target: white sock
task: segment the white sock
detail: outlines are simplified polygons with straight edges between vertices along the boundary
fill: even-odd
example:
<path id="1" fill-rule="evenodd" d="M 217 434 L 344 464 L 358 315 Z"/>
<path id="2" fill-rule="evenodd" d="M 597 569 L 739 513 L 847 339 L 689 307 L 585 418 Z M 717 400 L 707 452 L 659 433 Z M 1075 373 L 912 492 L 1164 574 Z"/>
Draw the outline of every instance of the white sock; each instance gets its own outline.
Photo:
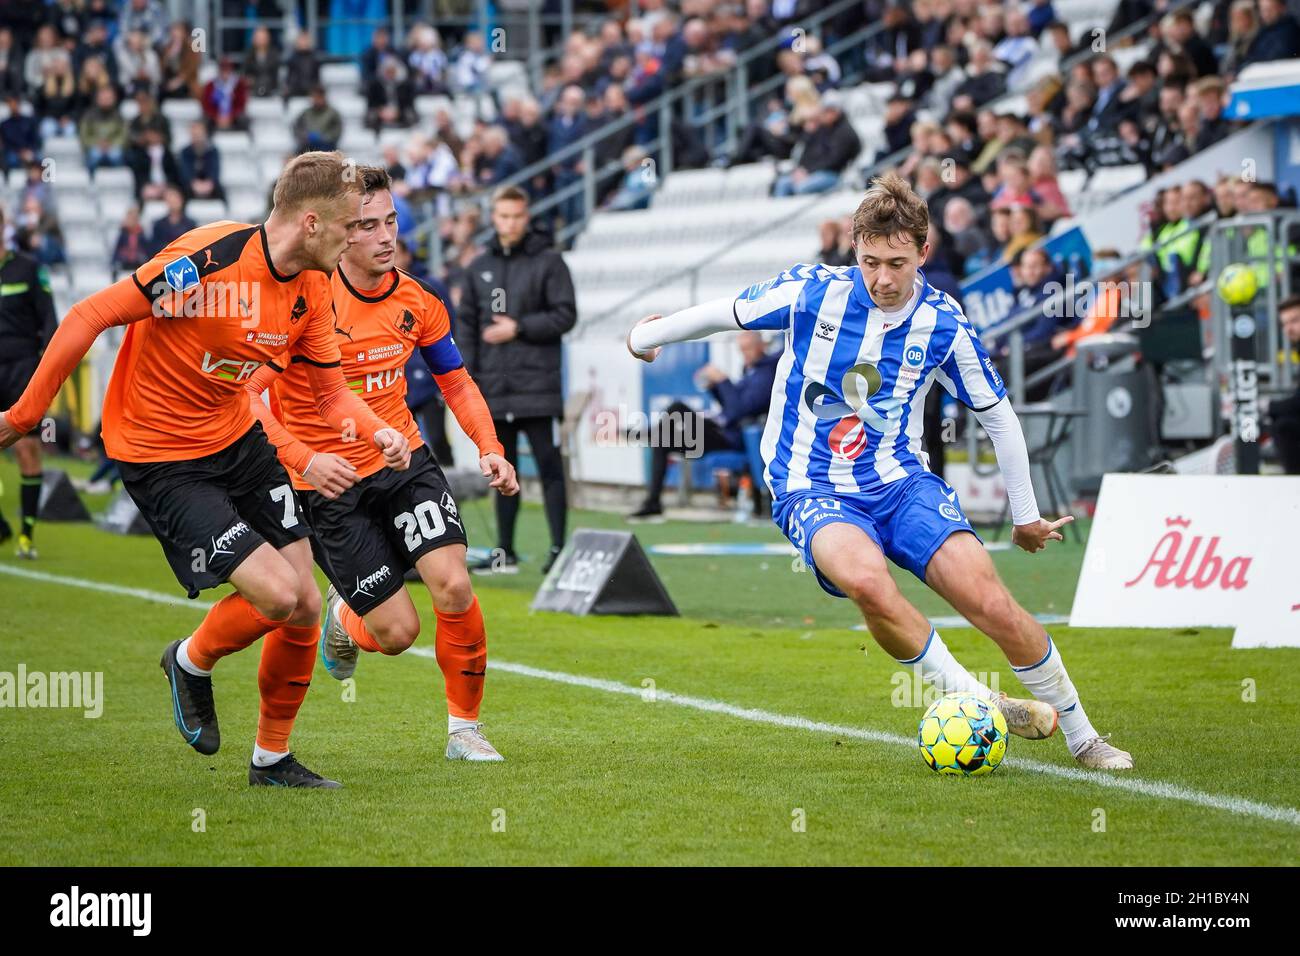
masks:
<path id="1" fill-rule="evenodd" d="M 466 730 L 475 730 L 478 726 L 478 722 L 475 720 L 464 719 L 448 715 L 448 733 L 451 734 Z"/>
<path id="2" fill-rule="evenodd" d="M 287 755 L 285 752 L 273 752 L 260 747 L 255 743 L 252 760 L 253 764 L 258 767 L 266 767 L 278 762 Z"/>
<path id="3" fill-rule="evenodd" d="M 177 662 L 182 669 L 193 676 L 211 676 L 212 670 L 205 670 L 200 668 L 192 662 L 188 654 L 188 645 L 192 638 L 185 638 L 178 647 L 176 652 Z"/>
<path id="4" fill-rule="evenodd" d="M 956 661 L 937 632 L 932 628 L 926 645 L 917 657 L 898 662 L 918 670 L 924 680 L 933 684 L 944 694 L 958 692 L 975 694 L 991 699 L 996 696 L 988 687 L 978 681 Z"/>
<path id="5" fill-rule="evenodd" d="M 1025 667 L 1012 669 L 1020 681 L 1035 697 L 1052 705 L 1058 711 L 1060 726 L 1065 735 L 1067 746 L 1072 754 L 1076 754 L 1083 744 L 1099 735 L 1088 719 L 1075 688 L 1065 668 L 1061 655 L 1048 634 L 1048 649 L 1044 658 L 1035 664 Z"/>

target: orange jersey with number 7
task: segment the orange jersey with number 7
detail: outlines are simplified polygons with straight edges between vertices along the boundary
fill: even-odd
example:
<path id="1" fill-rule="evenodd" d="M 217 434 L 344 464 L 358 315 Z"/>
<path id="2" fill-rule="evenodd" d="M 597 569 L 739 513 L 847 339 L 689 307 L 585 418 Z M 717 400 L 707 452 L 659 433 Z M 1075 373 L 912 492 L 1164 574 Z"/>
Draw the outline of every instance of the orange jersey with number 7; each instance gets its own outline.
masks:
<path id="1" fill-rule="evenodd" d="M 195 229 L 179 237 L 129 277 L 80 301 L 68 312 L 20 401 L 8 413 L 10 424 L 20 431 L 34 427 L 57 391 L 100 333 L 113 326 L 127 326 L 104 401 L 103 436 L 109 457 L 133 463 L 190 460 L 213 454 L 231 445 L 255 424 L 244 387 L 261 364 L 284 353 L 314 368 L 323 409 L 333 418 L 351 417 L 359 434 L 367 438 L 385 425 L 343 387 L 336 370 L 341 360 L 334 328 L 329 277 L 312 269 L 284 276 L 271 264 L 264 226 L 224 221 Z"/>
<path id="2" fill-rule="evenodd" d="M 447 307 L 432 289 L 401 269 L 393 269 L 374 290 L 358 289 L 348 280 L 342 263 L 332 277 L 335 314 L 333 334 L 340 349 L 343 373 L 351 391 L 364 400 L 376 414 L 405 435 L 413 451 L 424 443 L 406 401 L 405 366 L 419 348 L 452 410 L 481 454 L 503 454 L 485 402 L 466 370 L 451 333 Z M 301 477 L 316 453 L 331 453 L 349 460 L 361 479 L 381 470 L 386 464 L 379 451 L 326 423 L 317 411 L 301 357 L 284 355 L 257 372 L 247 384 L 254 396 L 253 407 L 300 490 L 313 487 Z M 269 390 L 271 408 L 259 399 L 263 390 Z"/>

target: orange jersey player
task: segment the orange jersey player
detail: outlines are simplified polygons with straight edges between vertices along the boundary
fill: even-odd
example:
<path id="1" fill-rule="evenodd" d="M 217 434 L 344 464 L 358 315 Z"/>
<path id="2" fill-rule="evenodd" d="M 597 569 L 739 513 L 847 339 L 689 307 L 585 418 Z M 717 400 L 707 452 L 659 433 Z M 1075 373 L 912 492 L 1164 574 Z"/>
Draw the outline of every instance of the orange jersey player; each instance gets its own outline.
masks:
<path id="1" fill-rule="evenodd" d="M 259 674 L 260 716 L 249 780 L 252 785 L 338 787 L 300 764 L 288 749 L 288 737 L 314 668 L 315 623 L 321 604 L 311 565 L 310 528 L 271 443 L 249 408 L 245 383 L 267 360 L 286 353 L 304 368 L 321 418 L 369 443 L 396 469 L 409 465 L 409 440 L 355 396 L 342 376 L 328 275 L 357 235 L 363 200 L 373 186 L 337 153 L 303 153 L 287 164 L 275 188 L 272 212 L 263 226 L 223 221 L 185 233 L 130 276 L 74 305 L 51 341 L 23 396 L 0 417 L 0 448 L 32 429 L 97 336 L 111 326 L 127 326 L 105 400 L 103 437 L 108 455 L 119 461 L 124 485 L 155 533 L 180 584 L 190 596 L 228 581 L 237 590 L 215 604 L 191 637 L 168 644 L 161 663 L 171 687 L 171 715 L 184 740 L 202 754 L 212 754 L 220 744 L 210 676 L 217 660 L 264 637 Z"/>
<path id="2" fill-rule="evenodd" d="M 341 348 L 344 377 L 375 413 L 401 430 L 414 450 L 408 471 L 394 471 L 376 450 L 342 436 L 322 418 L 311 393 L 308 366 L 298 355 L 260 368 L 247 382 L 253 407 L 294 478 L 315 534 L 316 560 L 330 580 L 320 640 L 320 654 L 328 672 L 340 681 L 353 675 L 359 650 L 395 655 L 409 648 L 419 634 L 420 620 L 403 579 L 414 567 L 430 592 L 436 615 L 435 650 L 444 676 L 448 710 L 447 758 L 480 761 L 502 760 L 477 726 L 487 657 L 483 616 L 466 570 L 466 536 L 461 515 L 446 480 L 407 409 L 404 367 L 419 348 L 452 410 L 479 450 L 481 472 L 506 496 L 519 492 L 514 469 L 505 459 L 486 404 L 466 369 L 451 335 L 448 308 L 431 288 L 395 267 L 396 217 L 386 171 L 364 169 L 379 182 L 364 204 L 357 240 L 345 253 L 332 279 L 336 315 L 334 332 Z M 260 398 L 268 390 L 275 410 Z"/>

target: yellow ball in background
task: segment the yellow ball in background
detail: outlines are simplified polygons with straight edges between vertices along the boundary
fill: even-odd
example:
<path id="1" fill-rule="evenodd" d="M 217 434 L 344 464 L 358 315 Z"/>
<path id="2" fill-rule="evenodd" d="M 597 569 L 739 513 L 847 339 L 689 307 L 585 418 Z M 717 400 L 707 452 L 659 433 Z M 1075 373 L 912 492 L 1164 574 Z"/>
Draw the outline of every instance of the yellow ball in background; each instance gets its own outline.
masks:
<path id="1" fill-rule="evenodd" d="M 1241 306 L 1249 304 L 1255 297 L 1258 291 L 1258 283 L 1254 269 L 1248 265 L 1240 263 L 1234 263 L 1224 267 L 1217 280 L 1217 291 L 1222 300 L 1230 306 Z"/>

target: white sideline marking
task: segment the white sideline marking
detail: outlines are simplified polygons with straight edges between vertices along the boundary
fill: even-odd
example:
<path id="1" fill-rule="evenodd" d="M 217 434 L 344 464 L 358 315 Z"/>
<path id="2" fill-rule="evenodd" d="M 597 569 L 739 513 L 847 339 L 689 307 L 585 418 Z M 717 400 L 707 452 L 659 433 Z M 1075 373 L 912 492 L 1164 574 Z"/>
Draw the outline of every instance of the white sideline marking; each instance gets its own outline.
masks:
<path id="1" fill-rule="evenodd" d="M 1138 795 L 1177 801 L 1300 827 L 1300 810 L 1267 804 L 1239 797 L 1210 794 L 1169 783 L 1137 779 L 1049 763 L 1016 756 L 1008 764 L 1017 768 L 1077 782 L 1089 783 Z M 679 694 L 655 689 L 655 701 L 784 728 L 811 731 L 912 748 L 917 745 L 913 738 L 867 728 L 834 724 L 752 708 L 745 708 L 722 701 Z M 643 688 L 602 679 L 542 669 L 500 660 L 489 660 L 488 669 L 616 694 L 640 697 L 644 692 Z M 422 647 L 412 647 L 406 653 L 435 659 L 435 651 Z"/>
<path id="2" fill-rule="evenodd" d="M 175 595 L 78 578 L 56 575 L 27 568 L 0 563 L 0 573 L 47 583 L 60 584 L 153 602 L 205 611 L 211 607 L 211 603 L 198 600 L 192 600 Z"/>
<path id="3" fill-rule="evenodd" d="M 1300 810 L 1258 802 L 1240 797 L 1210 794 L 1169 783 L 1067 767 L 1016 756 L 1008 764 L 1019 769 L 1149 797 L 1180 802 L 1300 827 Z M 912 738 L 873 729 L 822 722 L 729 703 L 656 689 L 654 701 L 773 726 L 830 734 L 879 743 L 910 747 L 916 746 Z M 0 563 L 0 573 L 30 579 L 204 611 L 212 605 L 163 593 L 47 573 Z M 609 680 L 543 669 L 501 660 L 490 660 L 489 669 L 619 695 L 641 697 L 645 689 Z M 437 657 L 432 649 L 414 646 L 406 653 L 427 658 Z"/>

